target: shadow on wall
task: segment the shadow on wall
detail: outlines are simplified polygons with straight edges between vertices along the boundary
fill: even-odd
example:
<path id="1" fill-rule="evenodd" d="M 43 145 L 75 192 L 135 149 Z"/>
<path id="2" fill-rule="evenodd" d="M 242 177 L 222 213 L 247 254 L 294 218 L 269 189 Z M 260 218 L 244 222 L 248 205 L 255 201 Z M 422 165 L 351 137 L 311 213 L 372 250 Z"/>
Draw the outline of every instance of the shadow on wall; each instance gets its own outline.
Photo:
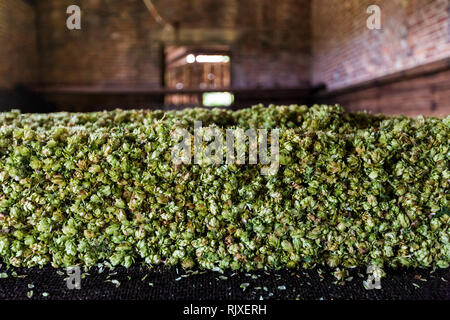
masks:
<path id="1" fill-rule="evenodd" d="M 55 111 L 56 107 L 50 103 L 44 100 L 41 95 L 32 91 L 23 85 L 18 85 L 13 89 L 0 90 L 0 111 L 9 111 L 12 109 L 20 109 L 24 113 L 47 113 Z"/>

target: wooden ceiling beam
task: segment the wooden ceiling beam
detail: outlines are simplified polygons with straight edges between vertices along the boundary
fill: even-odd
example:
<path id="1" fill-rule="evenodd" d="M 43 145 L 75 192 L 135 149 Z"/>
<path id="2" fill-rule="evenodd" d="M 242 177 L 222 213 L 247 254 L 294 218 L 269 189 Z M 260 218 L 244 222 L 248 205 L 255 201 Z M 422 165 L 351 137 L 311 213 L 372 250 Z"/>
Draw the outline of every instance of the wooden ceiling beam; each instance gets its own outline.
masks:
<path id="1" fill-rule="evenodd" d="M 168 25 L 170 25 L 159 13 L 155 6 L 151 0 L 143 0 L 144 3 L 152 16 L 156 22 L 165 27 Z"/>

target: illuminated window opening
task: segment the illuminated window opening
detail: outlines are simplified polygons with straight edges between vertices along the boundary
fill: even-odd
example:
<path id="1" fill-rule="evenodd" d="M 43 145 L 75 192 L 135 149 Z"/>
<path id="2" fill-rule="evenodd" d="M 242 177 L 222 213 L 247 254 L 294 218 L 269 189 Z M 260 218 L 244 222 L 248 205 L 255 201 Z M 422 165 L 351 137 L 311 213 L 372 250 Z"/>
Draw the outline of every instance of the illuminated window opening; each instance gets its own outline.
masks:
<path id="1" fill-rule="evenodd" d="M 233 104 L 234 100 L 234 96 L 232 93 L 228 92 L 208 92 L 203 94 L 203 106 L 212 107 L 226 106 L 230 106 Z"/>
<path id="2" fill-rule="evenodd" d="M 234 101 L 234 97 L 230 92 L 226 92 L 231 86 L 231 79 L 230 70 L 231 58 L 229 52 L 228 47 L 224 46 L 200 47 L 170 46 L 165 49 L 166 60 L 164 77 L 166 90 L 167 89 L 181 92 L 177 93 L 165 94 L 165 104 L 179 106 L 228 106 L 232 105 Z"/>

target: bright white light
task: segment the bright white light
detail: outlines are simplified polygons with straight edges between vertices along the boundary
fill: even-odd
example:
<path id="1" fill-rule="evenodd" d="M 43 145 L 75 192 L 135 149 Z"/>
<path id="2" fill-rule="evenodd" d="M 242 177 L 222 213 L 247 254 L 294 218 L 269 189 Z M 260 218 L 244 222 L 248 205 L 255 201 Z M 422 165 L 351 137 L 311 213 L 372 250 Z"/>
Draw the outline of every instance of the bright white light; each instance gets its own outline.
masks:
<path id="1" fill-rule="evenodd" d="M 195 56 L 196 55 L 190 54 L 186 57 L 186 62 L 189 63 L 194 63 L 196 59 Z"/>
<path id="2" fill-rule="evenodd" d="M 229 62 L 229 58 L 228 56 L 216 55 L 199 55 L 195 58 L 198 63 L 224 63 Z"/>
<path id="3" fill-rule="evenodd" d="M 212 107 L 217 106 L 228 106 L 232 105 L 234 100 L 234 96 L 232 93 L 228 92 L 209 92 L 203 94 L 203 105 Z"/>

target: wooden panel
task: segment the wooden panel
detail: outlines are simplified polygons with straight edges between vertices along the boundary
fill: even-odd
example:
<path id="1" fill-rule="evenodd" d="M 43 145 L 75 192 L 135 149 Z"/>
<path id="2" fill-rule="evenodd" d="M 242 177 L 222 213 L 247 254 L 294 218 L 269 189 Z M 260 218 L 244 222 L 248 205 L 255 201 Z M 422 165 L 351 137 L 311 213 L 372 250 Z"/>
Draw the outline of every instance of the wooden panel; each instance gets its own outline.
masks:
<path id="1" fill-rule="evenodd" d="M 400 114 L 415 116 L 420 114 L 438 116 L 446 116 L 450 114 L 450 59 L 440 61 L 371 81 L 359 85 L 330 92 L 325 92 L 319 93 L 315 96 L 314 100 L 319 102 L 332 104 L 337 103 L 352 111 L 361 110 L 365 110 L 372 113 L 382 113 L 391 115 Z"/>

